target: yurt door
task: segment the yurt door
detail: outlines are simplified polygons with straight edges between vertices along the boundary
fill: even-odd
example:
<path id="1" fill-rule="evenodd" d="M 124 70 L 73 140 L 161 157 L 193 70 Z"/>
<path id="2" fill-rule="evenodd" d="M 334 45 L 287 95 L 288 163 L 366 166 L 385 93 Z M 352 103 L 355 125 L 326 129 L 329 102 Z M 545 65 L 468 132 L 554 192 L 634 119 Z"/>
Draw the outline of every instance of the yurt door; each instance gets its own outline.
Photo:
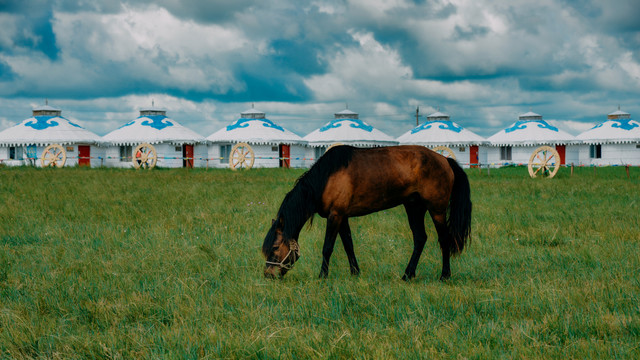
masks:
<path id="1" fill-rule="evenodd" d="M 90 146 L 84 145 L 79 145 L 78 148 L 78 152 L 79 156 L 78 163 L 79 166 L 86 166 L 90 167 L 91 163 L 90 154 Z"/>
<path id="2" fill-rule="evenodd" d="M 470 166 L 475 168 L 478 167 L 479 161 L 479 154 L 478 156 L 479 147 L 476 145 L 472 146 L 470 146 Z"/>
<path id="3" fill-rule="evenodd" d="M 183 145 L 183 167 L 188 168 L 193 168 L 194 164 L 194 158 L 193 145 L 192 145 L 187 144 Z"/>
<path id="4" fill-rule="evenodd" d="M 288 145 L 280 144 L 279 147 L 279 156 L 280 160 L 279 165 L 280 167 L 289 168 L 290 166 L 290 146 Z"/>
<path id="5" fill-rule="evenodd" d="M 559 165 L 564 165 L 565 163 L 566 146 L 564 145 L 556 145 L 556 150 L 560 156 L 560 160 L 561 164 Z"/>

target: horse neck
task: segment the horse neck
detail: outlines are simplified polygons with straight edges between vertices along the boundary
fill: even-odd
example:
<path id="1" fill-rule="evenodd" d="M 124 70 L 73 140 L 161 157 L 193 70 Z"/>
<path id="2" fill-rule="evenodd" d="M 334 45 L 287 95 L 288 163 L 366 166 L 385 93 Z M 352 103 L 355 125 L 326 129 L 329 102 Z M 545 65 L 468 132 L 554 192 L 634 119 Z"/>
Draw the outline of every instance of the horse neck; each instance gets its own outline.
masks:
<path id="1" fill-rule="evenodd" d="M 290 238 L 297 239 L 304 225 L 316 212 L 316 205 L 312 191 L 302 183 L 298 182 L 294 188 L 287 194 L 280 208 L 279 215 L 282 219 L 284 224 L 283 232 L 285 237 Z"/>

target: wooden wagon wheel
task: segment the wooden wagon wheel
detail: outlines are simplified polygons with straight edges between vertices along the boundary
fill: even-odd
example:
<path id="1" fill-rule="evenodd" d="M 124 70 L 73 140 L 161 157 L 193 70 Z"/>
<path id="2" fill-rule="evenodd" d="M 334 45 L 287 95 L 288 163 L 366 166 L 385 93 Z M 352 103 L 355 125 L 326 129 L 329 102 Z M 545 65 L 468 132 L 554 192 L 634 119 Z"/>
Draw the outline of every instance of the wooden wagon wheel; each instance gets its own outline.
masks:
<path id="1" fill-rule="evenodd" d="M 432 150 L 446 157 L 451 158 L 454 160 L 457 160 L 455 155 L 451 149 L 445 146 L 438 146 L 432 149 Z"/>
<path id="2" fill-rule="evenodd" d="M 151 169 L 155 167 L 157 162 L 158 156 L 155 147 L 147 143 L 144 143 L 139 145 L 134 149 L 132 162 L 136 169 L 143 168 Z"/>
<path id="3" fill-rule="evenodd" d="M 553 148 L 549 146 L 541 146 L 534 151 L 529 159 L 528 170 L 531 177 L 534 178 L 540 175 L 544 177 L 553 178 L 559 170 L 561 161 L 559 153 Z"/>
<path id="4" fill-rule="evenodd" d="M 48 146 L 44 149 L 42 154 L 41 163 L 42 167 L 56 167 L 60 168 L 64 166 L 67 158 L 65 149 L 61 145 L 53 144 Z"/>
<path id="5" fill-rule="evenodd" d="M 249 169 L 253 167 L 255 160 L 255 155 L 253 149 L 246 143 L 236 143 L 232 148 L 230 154 L 230 165 L 231 169 L 235 170 L 239 168 L 244 168 Z"/>

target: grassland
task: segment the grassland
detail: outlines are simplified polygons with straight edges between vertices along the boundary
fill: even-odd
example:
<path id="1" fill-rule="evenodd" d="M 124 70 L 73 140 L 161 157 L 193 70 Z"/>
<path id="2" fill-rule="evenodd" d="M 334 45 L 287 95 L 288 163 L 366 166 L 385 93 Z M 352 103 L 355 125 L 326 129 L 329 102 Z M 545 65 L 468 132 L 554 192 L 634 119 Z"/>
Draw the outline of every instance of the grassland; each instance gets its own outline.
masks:
<path id="1" fill-rule="evenodd" d="M 286 358 L 640 358 L 640 169 L 632 168 L 629 180 L 623 168 L 596 169 L 578 168 L 573 176 L 564 168 L 554 180 L 529 179 L 523 167 L 490 171 L 469 170 L 474 206 L 473 241 L 463 254 L 452 261 L 452 280 L 439 282 L 440 256 L 432 224 L 427 225 L 430 238 L 417 270 L 417 278 L 409 284 L 400 280 L 413 246 L 404 210 L 398 208 L 351 220 L 356 250 L 362 271 L 360 277 L 351 277 L 342 247 L 337 244 L 327 280 L 318 280 L 324 221 L 319 218 L 301 233 L 302 258 L 283 281 L 266 280 L 262 275 L 264 261 L 259 250 L 272 217 L 301 170 L 263 169 L 237 173 L 225 170 L 157 170 L 63 169 L 1 168 L 0 179 L 0 358 L 110 358 Z"/>

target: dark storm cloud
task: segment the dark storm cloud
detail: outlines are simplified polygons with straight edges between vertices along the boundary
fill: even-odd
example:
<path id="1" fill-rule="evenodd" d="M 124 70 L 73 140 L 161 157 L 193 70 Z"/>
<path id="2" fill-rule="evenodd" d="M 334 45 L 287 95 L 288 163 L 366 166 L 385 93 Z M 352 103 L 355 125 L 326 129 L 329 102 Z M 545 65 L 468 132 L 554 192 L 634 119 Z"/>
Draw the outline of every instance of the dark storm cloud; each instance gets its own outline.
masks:
<path id="1" fill-rule="evenodd" d="M 572 11 L 572 15 L 580 18 L 591 27 L 616 38 L 624 47 L 632 52 L 636 61 L 640 61 L 640 5 L 637 0 L 619 0 L 608 2 L 599 2 L 592 0 L 582 0 L 570 1 L 566 0 L 561 2 Z"/>
<path id="2" fill-rule="evenodd" d="M 464 29 L 456 24 L 453 37 L 452 38 L 453 41 L 462 40 L 467 41 L 471 41 L 480 36 L 484 36 L 489 33 L 489 29 L 484 26 L 470 26 L 469 29 Z"/>
<path id="3" fill-rule="evenodd" d="M 0 2 L 0 14 L 9 15 L 14 17 L 14 22 L 18 28 L 10 44 L 0 44 L 0 50 L 4 53 L 12 53 L 26 49 L 34 50 L 44 55 L 53 60 L 57 58 L 59 50 L 56 45 L 56 37 L 53 31 L 51 22 L 52 16 L 52 9 L 49 1 L 43 0 L 16 1 L 10 0 Z"/>
<path id="4" fill-rule="evenodd" d="M 14 80 L 15 79 L 15 75 L 13 72 L 12 68 L 5 62 L 1 60 L 0 61 L 0 81 L 5 81 L 5 82 Z"/>
<path id="5" fill-rule="evenodd" d="M 203 23 L 212 23 L 226 22 L 234 20 L 236 14 L 246 10 L 255 3 L 262 3 L 261 1 L 249 0 L 230 0 L 198 1 L 190 0 L 184 1 L 168 0 L 153 1 L 152 3 L 165 8 L 178 17 L 183 19 L 192 20 Z M 149 1 L 139 1 L 144 5 L 149 4 Z M 130 4 L 139 3 L 136 1 L 129 1 Z"/>

